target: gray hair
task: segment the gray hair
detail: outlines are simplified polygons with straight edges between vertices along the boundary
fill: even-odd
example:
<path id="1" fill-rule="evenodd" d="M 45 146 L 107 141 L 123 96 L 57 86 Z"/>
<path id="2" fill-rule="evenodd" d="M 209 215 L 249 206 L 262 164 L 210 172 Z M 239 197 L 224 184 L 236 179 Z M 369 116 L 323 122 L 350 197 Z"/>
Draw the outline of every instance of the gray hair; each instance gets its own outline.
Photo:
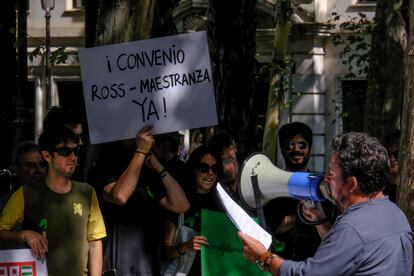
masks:
<path id="1" fill-rule="evenodd" d="M 386 149 L 376 138 L 368 135 L 365 133 L 351 132 L 339 136 L 333 139 L 331 146 L 334 153 L 336 154 L 339 166 L 342 171 L 343 180 L 350 176 L 354 176 L 360 184 L 361 192 L 366 195 L 370 195 L 379 192 L 384 188 L 390 173 L 390 164 Z"/>

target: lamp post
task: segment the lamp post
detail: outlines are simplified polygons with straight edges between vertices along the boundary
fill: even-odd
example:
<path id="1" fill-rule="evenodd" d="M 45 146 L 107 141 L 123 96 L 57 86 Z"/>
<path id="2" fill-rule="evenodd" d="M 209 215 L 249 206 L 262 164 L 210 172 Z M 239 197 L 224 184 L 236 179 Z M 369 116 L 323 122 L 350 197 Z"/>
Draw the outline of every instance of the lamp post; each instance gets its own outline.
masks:
<path id="1" fill-rule="evenodd" d="M 48 109 L 51 105 L 52 103 L 51 82 L 51 76 L 50 59 L 49 61 L 50 55 L 50 20 L 51 16 L 50 11 L 55 8 L 54 7 L 55 1 L 53 0 L 41 0 L 42 9 L 45 11 L 45 24 L 46 22 L 45 29 L 45 45 L 46 49 L 45 58 L 45 78 L 46 98 L 46 104 Z"/>

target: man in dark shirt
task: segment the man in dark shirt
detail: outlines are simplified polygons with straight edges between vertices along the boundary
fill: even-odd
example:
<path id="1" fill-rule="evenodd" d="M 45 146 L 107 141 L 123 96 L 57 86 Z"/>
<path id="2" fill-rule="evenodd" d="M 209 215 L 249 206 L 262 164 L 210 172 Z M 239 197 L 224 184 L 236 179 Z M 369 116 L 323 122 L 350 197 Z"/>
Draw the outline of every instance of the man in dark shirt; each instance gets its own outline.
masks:
<path id="1" fill-rule="evenodd" d="M 315 228 L 304 224 L 296 217 L 299 200 L 289 197 L 275 198 L 264 207 L 264 212 L 267 226 L 271 229 L 272 235 L 276 239 L 274 243 L 276 252 L 285 258 L 289 258 L 295 260 L 302 260 L 314 254 L 320 242 L 320 238 Z M 312 147 L 313 139 L 313 133 L 309 126 L 301 122 L 294 122 L 283 125 L 278 132 L 279 144 L 285 163 L 285 170 L 293 172 L 304 172 L 308 171 L 308 164 Z"/>
<path id="2" fill-rule="evenodd" d="M 166 210 L 177 213 L 185 212 L 189 208 L 189 204 L 183 190 L 164 165 L 151 152 L 154 142 L 150 127 L 144 127 L 139 131 L 135 140 L 126 140 L 105 145 L 101 152 L 102 157 L 98 159 L 97 166 L 91 173 L 91 177 L 95 178 L 93 181 L 102 197 L 102 210 L 106 221 L 109 234 L 105 244 L 104 257 L 104 266 L 106 270 L 115 269 L 118 275 L 158 275 L 158 245 L 161 228 L 163 222 L 161 218 L 161 210 Z"/>

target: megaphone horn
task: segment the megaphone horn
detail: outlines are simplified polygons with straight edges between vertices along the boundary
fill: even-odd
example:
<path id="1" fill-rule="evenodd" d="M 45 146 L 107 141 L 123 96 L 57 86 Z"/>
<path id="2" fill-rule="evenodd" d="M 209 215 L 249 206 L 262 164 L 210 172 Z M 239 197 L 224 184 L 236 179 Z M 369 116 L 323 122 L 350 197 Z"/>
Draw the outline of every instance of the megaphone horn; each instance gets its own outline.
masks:
<path id="1" fill-rule="evenodd" d="M 293 197 L 299 199 L 314 201 L 324 201 L 326 196 L 325 192 L 320 191 L 320 186 L 323 181 L 324 176 L 320 173 L 298 172 L 288 172 L 280 169 L 274 165 L 269 157 L 262 153 L 255 153 L 248 157 L 243 164 L 240 171 L 238 186 L 239 195 L 243 202 L 249 207 L 255 209 L 256 204 L 252 182 L 252 176 L 257 174 L 258 185 L 260 192 L 260 196 L 261 204 L 264 205 L 274 198 L 283 197 Z"/>

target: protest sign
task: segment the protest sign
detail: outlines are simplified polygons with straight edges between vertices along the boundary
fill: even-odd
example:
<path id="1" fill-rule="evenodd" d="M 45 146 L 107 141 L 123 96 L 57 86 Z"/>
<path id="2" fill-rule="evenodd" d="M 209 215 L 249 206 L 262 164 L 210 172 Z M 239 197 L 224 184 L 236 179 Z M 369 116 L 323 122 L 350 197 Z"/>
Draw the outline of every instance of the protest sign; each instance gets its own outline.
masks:
<path id="1" fill-rule="evenodd" d="M 30 276 L 48 276 L 46 261 L 41 261 L 34 257 L 33 256 L 30 249 L 18 249 L 14 250 L 0 250 L 0 276 L 23 276 L 21 275 Z"/>
<path id="2" fill-rule="evenodd" d="M 243 250 L 241 242 L 237 235 L 237 229 L 225 213 L 217 212 L 206 210 L 202 210 L 201 215 L 201 235 L 206 236 L 210 244 L 206 247 L 202 247 L 201 252 L 201 259 L 202 275 L 207 276 L 224 275 L 228 276 L 249 275 L 271 275 L 268 273 L 261 272 L 256 265 L 247 261 L 243 256 Z"/>
<path id="3" fill-rule="evenodd" d="M 91 144 L 107 142 L 135 137 L 138 130 L 146 125 L 153 125 L 153 134 L 169 132 L 178 130 L 208 126 L 217 124 L 217 116 L 212 75 L 206 35 L 205 31 L 132 42 L 89 48 L 81 49 L 79 53 L 86 111 Z"/>

